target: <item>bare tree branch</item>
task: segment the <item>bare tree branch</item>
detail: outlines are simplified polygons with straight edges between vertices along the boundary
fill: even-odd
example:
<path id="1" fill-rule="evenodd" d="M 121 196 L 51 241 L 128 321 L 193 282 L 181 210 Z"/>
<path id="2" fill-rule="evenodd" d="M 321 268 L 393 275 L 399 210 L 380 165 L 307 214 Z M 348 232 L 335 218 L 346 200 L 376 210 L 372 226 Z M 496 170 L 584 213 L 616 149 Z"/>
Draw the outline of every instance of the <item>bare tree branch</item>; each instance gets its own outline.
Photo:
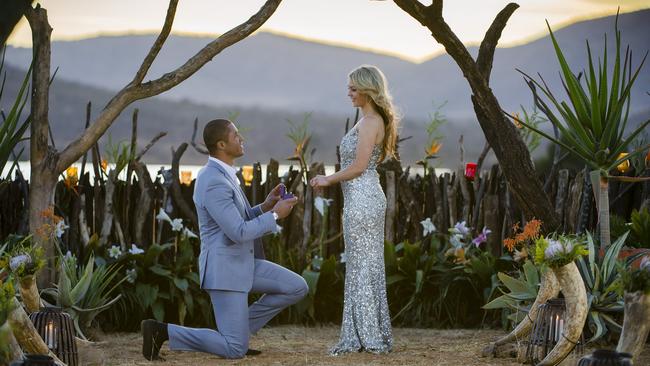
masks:
<path id="1" fill-rule="evenodd" d="M 489 82 L 493 61 L 494 53 L 500 37 L 510 17 L 519 6 L 517 3 L 509 3 L 496 17 L 492 24 L 486 33 L 480 47 L 476 63 L 477 63 L 479 70 L 489 84 Z"/>
<path id="2" fill-rule="evenodd" d="M 191 140 L 191 144 L 197 152 L 198 152 L 205 155 L 209 155 L 209 151 L 205 148 L 200 146 L 195 142 L 198 128 L 198 118 L 195 118 L 194 123 L 192 136 Z"/>
<path id="3" fill-rule="evenodd" d="M 153 138 L 139 153 L 135 156 L 134 161 L 140 161 L 141 158 L 158 140 L 167 135 L 167 132 L 161 132 Z"/>
<path id="4" fill-rule="evenodd" d="M 139 85 L 143 80 L 162 47 L 171 31 L 178 3 L 178 0 L 170 0 L 164 24 L 162 29 L 158 37 L 141 65 L 134 78 L 129 85 L 130 86 Z"/>
<path id="5" fill-rule="evenodd" d="M 76 140 L 69 144 L 60 154 L 56 169 L 57 174 L 64 170 L 75 161 L 101 137 L 111 124 L 128 105 L 137 100 L 157 95 L 174 87 L 192 75 L 223 50 L 247 37 L 264 24 L 275 11 L 282 0 L 267 0 L 257 13 L 245 22 L 225 33 L 210 43 L 188 60 L 185 64 L 155 80 L 143 84 L 133 85 L 129 84 L 115 95 L 89 128 Z"/>

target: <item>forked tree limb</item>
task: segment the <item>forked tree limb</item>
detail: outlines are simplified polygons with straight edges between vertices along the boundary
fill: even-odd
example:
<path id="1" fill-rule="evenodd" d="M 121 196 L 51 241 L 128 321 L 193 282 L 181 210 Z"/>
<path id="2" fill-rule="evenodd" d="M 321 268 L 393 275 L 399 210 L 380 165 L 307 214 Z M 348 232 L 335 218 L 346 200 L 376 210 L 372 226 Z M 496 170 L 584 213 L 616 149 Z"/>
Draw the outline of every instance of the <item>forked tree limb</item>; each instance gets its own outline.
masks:
<path id="1" fill-rule="evenodd" d="M 143 63 L 134 80 L 117 93 L 108 103 L 101 113 L 81 136 L 66 147 L 59 155 L 55 170 L 57 174 L 63 171 L 75 161 L 99 139 L 122 111 L 130 104 L 135 101 L 157 95 L 174 87 L 191 76 L 203 66 L 223 50 L 247 37 L 265 23 L 275 11 L 282 0 L 267 0 L 257 13 L 243 23 L 233 28 L 208 44 L 179 67 L 154 80 L 143 83 L 132 84 L 137 81 L 142 73 L 146 73 L 150 65 L 148 60 L 157 54 L 157 43 L 152 48 Z M 171 0 L 167 19 L 159 36 L 157 42 L 163 42 L 166 37 L 165 33 L 173 21 L 173 17 L 168 16 L 173 12 L 173 4 L 178 0 Z"/>
<path id="2" fill-rule="evenodd" d="M 559 227 L 560 223 L 549 198 L 543 190 L 541 181 L 537 177 L 528 149 L 514 126 L 505 116 L 496 97 L 489 87 L 489 78 L 495 47 L 508 19 L 519 6 L 511 2 L 498 14 L 486 34 L 479 51 L 478 63 L 474 60 L 467 49 L 451 29 L 442 16 L 443 0 L 434 0 L 428 7 L 416 0 L 393 0 L 395 4 L 428 29 L 435 40 L 444 46 L 447 52 L 457 64 L 468 82 L 472 92 L 472 102 L 480 125 L 488 142 L 492 148 L 497 158 L 515 199 L 528 219 L 535 218 L 543 220 L 545 230 L 552 231 Z"/>

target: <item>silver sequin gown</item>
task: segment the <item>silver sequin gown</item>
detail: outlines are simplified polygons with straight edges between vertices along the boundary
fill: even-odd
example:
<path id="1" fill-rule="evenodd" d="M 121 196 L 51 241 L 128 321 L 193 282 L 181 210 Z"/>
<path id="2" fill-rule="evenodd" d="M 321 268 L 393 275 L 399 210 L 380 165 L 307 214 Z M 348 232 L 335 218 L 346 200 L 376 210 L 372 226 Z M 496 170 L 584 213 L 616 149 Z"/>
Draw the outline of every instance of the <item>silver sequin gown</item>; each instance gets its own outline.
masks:
<path id="1" fill-rule="evenodd" d="M 330 349 L 330 354 L 336 355 L 348 352 L 366 351 L 376 353 L 386 353 L 392 350 L 392 333 L 387 300 L 384 255 L 384 239 L 386 200 L 385 195 L 381 187 L 376 167 L 381 153 L 381 145 L 375 145 L 367 169 L 362 175 L 354 179 L 342 182 L 342 188 L 344 199 L 343 224 L 346 259 L 346 266 L 343 316 L 339 343 Z M 355 159 L 359 133 L 357 128 L 353 128 L 343 138 L 340 145 L 341 169 L 349 166 Z"/>

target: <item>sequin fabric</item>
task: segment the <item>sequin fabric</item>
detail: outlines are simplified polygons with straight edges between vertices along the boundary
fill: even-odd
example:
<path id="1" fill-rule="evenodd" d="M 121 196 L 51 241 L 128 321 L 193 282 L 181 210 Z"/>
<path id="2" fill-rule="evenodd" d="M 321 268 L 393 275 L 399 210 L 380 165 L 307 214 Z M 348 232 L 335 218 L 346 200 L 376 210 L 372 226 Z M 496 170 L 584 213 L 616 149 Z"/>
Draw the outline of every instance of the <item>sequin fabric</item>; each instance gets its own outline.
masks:
<path id="1" fill-rule="evenodd" d="M 346 266 L 343 315 L 339 342 L 330 349 L 330 354 L 337 355 L 348 352 L 365 351 L 375 353 L 386 353 L 392 350 L 392 332 L 387 301 L 384 256 L 384 238 L 386 199 L 379 180 L 379 176 L 376 170 L 381 151 L 381 145 L 375 145 L 367 169 L 362 175 L 349 181 L 342 182 L 342 189 L 344 198 L 343 223 L 346 260 Z M 355 160 L 358 137 L 358 130 L 354 128 L 343 137 L 340 145 L 341 167 L 346 168 Z"/>

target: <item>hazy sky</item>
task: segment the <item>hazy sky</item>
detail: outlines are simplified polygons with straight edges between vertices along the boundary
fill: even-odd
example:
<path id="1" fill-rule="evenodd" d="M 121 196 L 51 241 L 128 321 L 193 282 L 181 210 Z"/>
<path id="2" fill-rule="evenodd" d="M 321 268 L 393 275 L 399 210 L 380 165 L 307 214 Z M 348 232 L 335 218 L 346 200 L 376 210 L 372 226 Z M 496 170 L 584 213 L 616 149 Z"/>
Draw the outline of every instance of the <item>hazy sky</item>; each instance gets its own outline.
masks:
<path id="1" fill-rule="evenodd" d="M 274 14 L 262 29 L 331 43 L 347 45 L 389 53 L 414 60 L 421 60 L 442 50 L 426 30 L 391 1 L 351 0 L 284 0 Z M 53 39 L 76 39 L 105 33 L 157 32 L 163 23 L 167 5 L 166 0 L 40 0 L 42 6 L 47 9 L 53 32 Z M 623 13 L 650 6 L 649 0 L 519 0 L 520 7 L 510 20 L 502 36 L 500 45 L 504 46 L 517 44 L 546 34 L 545 18 L 555 27 L 576 21 L 615 13 L 619 5 Z M 180 33 L 220 34 L 247 19 L 263 4 L 264 0 L 186 0 L 179 3 L 173 30 Z M 496 14 L 510 1 L 492 0 L 447 0 L 444 5 L 444 17 L 462 41 L 466 43 L 479 43 Z M 8 43 L 28 47 L 31 43 L 31 36 L 27 23 L 22 21 Z M 431 1 L 421 1 L 428 5 Z"/>

